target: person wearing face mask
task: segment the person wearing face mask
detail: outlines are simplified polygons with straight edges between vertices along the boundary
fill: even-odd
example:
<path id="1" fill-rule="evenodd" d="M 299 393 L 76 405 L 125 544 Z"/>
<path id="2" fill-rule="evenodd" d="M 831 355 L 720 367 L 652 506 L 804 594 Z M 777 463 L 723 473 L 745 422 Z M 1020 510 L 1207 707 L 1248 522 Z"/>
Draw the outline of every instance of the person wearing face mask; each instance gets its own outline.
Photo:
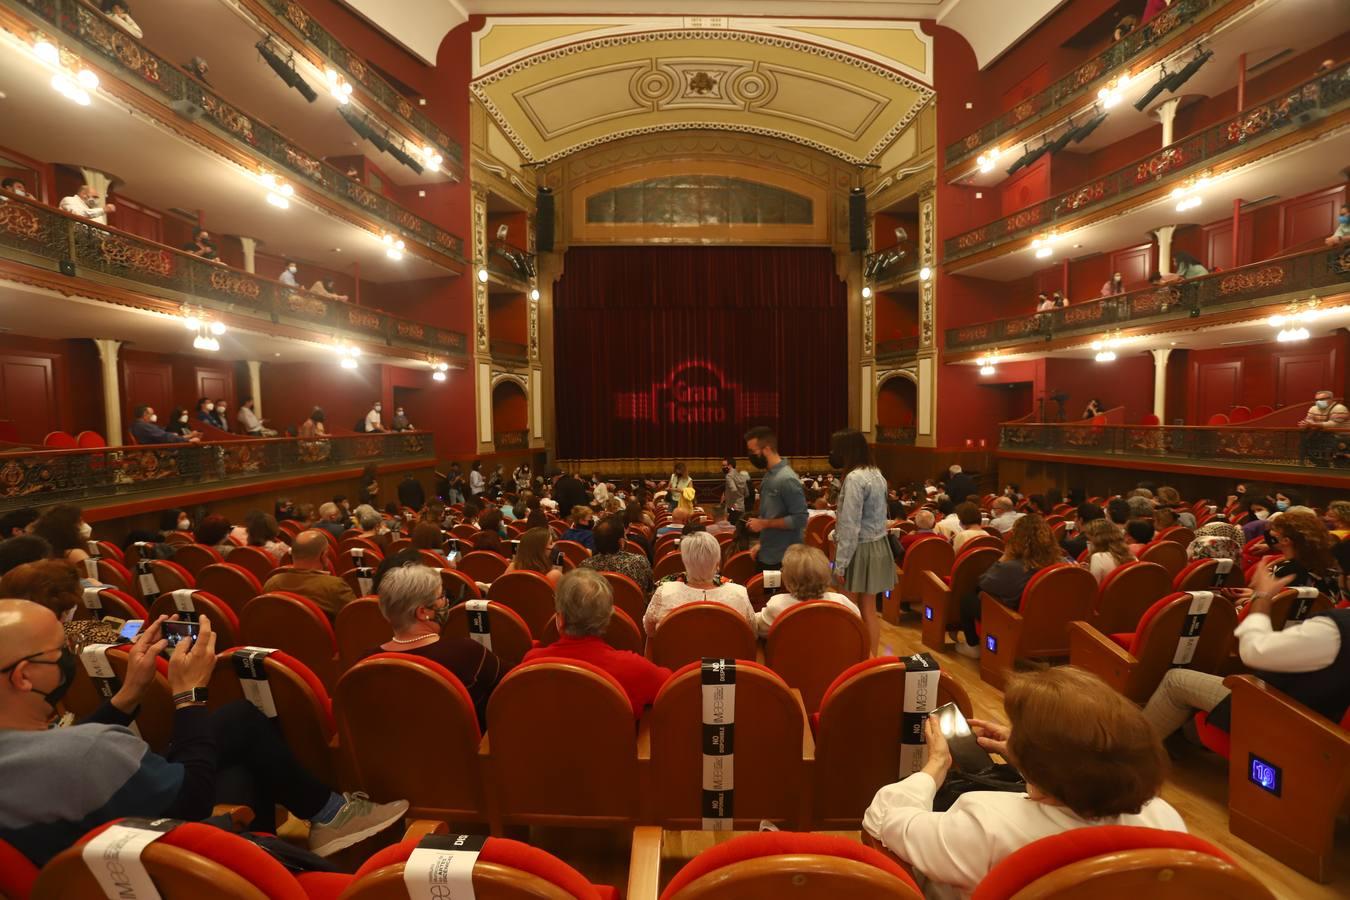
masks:
<path id="1" fill-rule="evenodd" d="M 227 402 L 224 398 L 220 398 L 214 401 L 210 410 L 210 423 L 223 431 L 230 431 L 227 414 L 228 406 Z"/>
<path id="2" fill-rule="evenodd" d="M 1336 227 L 1333 233 L 1327 237 L 1325 242 L 1327 246 L 1331 246 L 1350 241 L 1350 205 L 1342 204 L 1340 208 Z"/>
<path id="3" fill-rule="evenodd" d="M 778 570 L 788 546 L 804 541 L 804 531 L 809 515 L 800 478 L 778 451 L 776 433 L 768 426 L 757 426 L 744 434 L 749 461 L 757 468 L 767 471 L 759 487 L 760 498 L 759 515 L 748 520 L 747 525 L 750 531 L 761 535 L 756 557 L 760 570 Z"/>
<path id="4" fill-rule="evenodd" d="M 8 192 L 20 197 L 26 197 L 30 196 L 21 180 L 12 177 L 3 179 L 0 183 L 0 191 Z M 0 202 L 6 198 L 0 197 Z"/>
<path id="5" fill-rule="evenodd" d="M 865 436 L 855 429 L 837 431 L 831 438 L 830 466 L 844 472 L 835 528 L 836 546 L 833 577 L 836 584 L 842 586 L 861 613 L 868 632 L 871 654 L 876 655 L 879 641 L 880 621 L 876 606 L 877 595 L 891 590 L 895 582 L 896 569 L 888 537 L 887 503 L 888 483 L 873 461 Z"/>
<path id="6" fill-rule="evenodd" d="M 93 188 L 87 184 L 83 184 L 78 190 L 76 194 L 65 197 L 60 201 L 59 208 L 63 211 L 72 215 L 91 220 L 106 225 L 108 214 L 116 211 L 115 203 L 107 202 L 100 205 L 98 196 L 94 194 Z"/>
<path id="7" fill-rule="evenodd" d="M 287 261 L 285 266 L 278 279 L 281 283 L 290 287 L 297 288 L 300 286 L 297 277 L 298 267 L 296 263 L 292 261 Z"/>
<path id="8" fill-rule="evenodd" d="M 364 420 L 364 431 L 368 433 L 380 433 L 386 431 L 382 418 L 382 403 L 378 400 L 373 403 L 371 410 L 367 414 Z"/>
<path id="9" fill-rule="evenodd" d="M 724 486 L 722 498 L 722 506 L 729 511 L 744 512 L 749 489 L 749 474 L 737 469 L 735 457 L 727 457 L 722 460 L 722 471 L 724 475 Z"/>
<path id="10" fill-rule="evenodd" d="M 134 408 L 130 434 L 137 444 L 159 444 L 193 442 L 200 442 L 200 434 L 191 431 L 188 436 L 172 433 L 157 424 L 157 416 L 153 408 L 147 404 L 140 404 Z"/>
<path id="11" fill-rule="evenodd" d="M 201 435 L 196 431 L 191 427 L 189 411 L 180 407 L 174 409 L 170 415 L 168 423 L 165 427 L 166 432 L 185 438 Z"/>
<path id="12" fill-rule="evenodd" d="M 1109 280 L 1103 284 L 1100 294 L 1101 297 L 1107 297 L 1119 295 L 1125 293 L 1123 282 L 1123 275 L 1119 272 L 1115 272 Z"/>
<path id="13" fill-rule="evenodd" d="M 260 419 L 256 413 L 254 399 L 250 396 L 246 396 L 242 400 L 236 415 L 236 420 L 240 429 L 243 433 L 253 437 L 274 437 L 278 434 L 275 430 L 265 427 L 265 420 Z"/>
<path id="14" fill-rule="evenodd" d="M 1246 502 L 1246 510 L 1251 518 L 1242 525 L 1245 541 L 1249 541 L 1266 534 L 1267 524 L 1274 503 L 1266 496 L 1257 496 L 1249 498 Z"/>
<path id="15" fill-rule="evenodd" d="M 1328 390 L 1318 390 L 1315 395 L 1314 402 L 1303 419 L 1298 423 L 1298 427 L 1303 433 L 1300 440 L 1300 463 L 1311 457 L 1330 459 L 1336 442 L 1336 431 L 1350 427 L 1350 410 Z"/>
<path id="16" fill-rule="evenodd" d="M 394 632 L 390 640 L 367 651 L 366 656 L 384 652 L 397 652 L 426 658 L 447 668 L 462 682 L 474 704 L 481 727 L 486 727 L 486 709 L 491 693 L 505 673 L 505 666 L 493 652 L 468 637 L 458 637 L 441 633 L 450 613 L 451 604 L 443 595 L 441 578 L 436 569 L 422 565 L 416 550 L 406 549 L 385 559 L 377 569 L 373 584 L 379 599 L 380 611 Z"/>
<path id="17" fill-rule="evenodd" d="M 403 407 L 396 407 L 390 426 L 390 430 L 395 432 L 412 431 L 414 427 L 407 416 Z"/>

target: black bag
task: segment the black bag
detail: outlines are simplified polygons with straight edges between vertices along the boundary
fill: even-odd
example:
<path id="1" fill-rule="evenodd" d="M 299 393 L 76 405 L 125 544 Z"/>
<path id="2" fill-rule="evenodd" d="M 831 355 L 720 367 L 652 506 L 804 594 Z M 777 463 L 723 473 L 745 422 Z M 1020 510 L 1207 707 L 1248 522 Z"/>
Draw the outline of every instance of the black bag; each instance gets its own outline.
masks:
<path id="1" fill-rule="evenodd" d="M 934 799 L 933 809 L 937 812 L 946 812 L 963 793 L 982 791 L 1000 791 L 1016 793 L 1025 793 L 1026 783 L 1019 773 L 1013 766 L 1006 764 L 996 764 L 982 773 L 966 773 L 952 769 L 943 784 L 939 787 Z"/>

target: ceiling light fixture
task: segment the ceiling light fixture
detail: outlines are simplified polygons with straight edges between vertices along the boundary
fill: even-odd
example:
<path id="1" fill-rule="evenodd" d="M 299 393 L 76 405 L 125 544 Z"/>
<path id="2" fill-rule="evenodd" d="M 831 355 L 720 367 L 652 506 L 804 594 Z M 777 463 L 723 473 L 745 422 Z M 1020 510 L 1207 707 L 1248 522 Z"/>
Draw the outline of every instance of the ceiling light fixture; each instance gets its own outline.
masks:
<path id="1" fill-rule="evenodd" d="M 1124 89 L 1132 82 L 1128 73 L 1123 73 L 1098 90 L 1097 98 L 1101 102 L 1103 109 L 1110 109 L 1120 102 Z"/>
<path id="2" fill-rule="evenodd" d="M 351 370 L 356 369 L 358 365 L 357 359 L 361 356 L 361 349 L 354 345 L 346 344 L 338 344 L 335 349 L 340 358 L 339 361 L 340 368 Z"/>
<path id="3" fill-rule="evenodd" d="M 530 299 L 535 302 L 539 301 L 540 297 L 540 291 L 536 288 L 532 288 L 529 294 Z"/>
<path id="4" fill-rule="evenodd" d="M 60 51 L 56 44 L 44 37 L 37 40 L 33 46 L 33 51 L 38 59 L 50 65 L 58 65 L 60 61 Z"/>
<path id="5" fill-rule="evenodd" d="M 391 233 L 385 232 L 382 237 L 382 241 L 386 246 L 386 256 L 392 260 L 398 261 L 404 257 L 405 242 Z"/>
<path id="6" fill-rule="evenodd" d="M 975 361 L 977 366 L 979 366 L 979 374 L 983 376 L 988 376 L 996 374 L 996 365 L 999 360 L 998 350 L 995 350 L 987 356 L 981 356 Z"/>
<path id="7" fill-rule="evenodd" d="M 926 266 L 922 266 L 918 274 L 920 281 L 926 281 L 930 280 L 932 273 L 931 267 Z"/>
<path id="8" fill-rule="evenodd" d="M 352 85 L 348 82 L 333 67 L 326 67 L 325 76 L 328 83 L 330 92 L 340 105 L 345 105 L 349 103 L 353 89 Z"/>

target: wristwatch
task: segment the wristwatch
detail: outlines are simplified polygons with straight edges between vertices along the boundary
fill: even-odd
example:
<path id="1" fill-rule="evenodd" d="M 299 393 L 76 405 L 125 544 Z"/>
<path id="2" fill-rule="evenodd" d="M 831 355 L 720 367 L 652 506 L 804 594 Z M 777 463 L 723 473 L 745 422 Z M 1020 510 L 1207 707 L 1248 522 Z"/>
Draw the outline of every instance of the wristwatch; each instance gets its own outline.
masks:
<path id="1" fill-rule="evenodd" d="M 205 687 L 196 687 L 189 690 L 174 694 L 172 698 L 175 707 L 186 705 L 205 704 L 208 698 L 208 689 Z"/>

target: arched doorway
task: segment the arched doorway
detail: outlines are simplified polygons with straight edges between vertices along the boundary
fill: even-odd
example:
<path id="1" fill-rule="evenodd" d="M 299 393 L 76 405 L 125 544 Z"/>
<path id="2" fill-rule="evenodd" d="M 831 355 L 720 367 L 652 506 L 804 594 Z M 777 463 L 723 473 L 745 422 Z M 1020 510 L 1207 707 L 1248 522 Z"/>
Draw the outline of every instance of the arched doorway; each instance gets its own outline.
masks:
<path id="1" fill-rule="evenodd" d="M 493 387 L 492 402 L 494 442 L 497 450 L 524 449 L 529 445 L 528 397 L 524 388 L 516 379 L 504 378 Z"/>
<path id="2" fill-rule="evenodd" d="M 917 386 L 913 381 L 901 375 L 896 375 L 889 378 L 879 386 L 877 392 L 876 433 L 878 442 L 913 444 L 915 439 L 915 418 L 917 407 Z"/>

